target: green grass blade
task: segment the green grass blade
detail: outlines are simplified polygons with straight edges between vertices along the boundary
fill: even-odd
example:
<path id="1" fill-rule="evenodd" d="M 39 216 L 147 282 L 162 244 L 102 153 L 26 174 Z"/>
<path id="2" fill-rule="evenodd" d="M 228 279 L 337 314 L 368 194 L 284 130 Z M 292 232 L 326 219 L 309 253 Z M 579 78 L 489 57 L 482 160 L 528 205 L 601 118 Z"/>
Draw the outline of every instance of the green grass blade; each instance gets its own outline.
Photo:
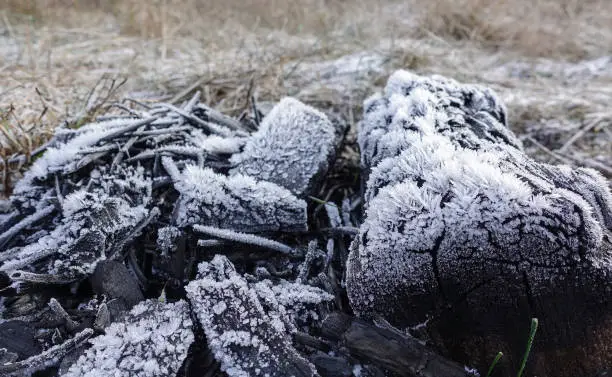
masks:
<path id="1" fill-rule="evenodd" d="M 524 371 L 527 361 L 529 355 L 531 351 L 532 346 L 538 326 L 538 319 L 536 318 L 532 318 L 531 325 L 531 329 L 528 341 L 527 346 L 517 377 L 521 377 Z"/>
<path id="2" fill-rule="evenodd" d="M 503 354 L 500 350 L 496 356 L 491 364 L 485 377 L 490 377 L 492 372 L 499 361 L 503 356 Z"/>

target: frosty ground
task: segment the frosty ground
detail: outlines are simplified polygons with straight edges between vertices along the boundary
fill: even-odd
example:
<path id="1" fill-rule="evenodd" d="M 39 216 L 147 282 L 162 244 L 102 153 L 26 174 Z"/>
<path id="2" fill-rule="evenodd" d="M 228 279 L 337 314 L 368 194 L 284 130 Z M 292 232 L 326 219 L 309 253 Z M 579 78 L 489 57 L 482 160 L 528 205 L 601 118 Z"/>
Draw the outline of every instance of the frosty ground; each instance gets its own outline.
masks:
<path id="1" fill-rule="evenodd" d="M 496 89 L 509 108 L 510 126 L 523 138 L 530 153 L 545 161 L 587 165 L 612 176 L 612 140 L 610 103 L 612 98 L 612 30 L 612 4 L 605 0 L 554 0 L 489 2 L 484 0 L 390 1 L 287 1 L 262 0 L 246 3 L 238 1 L 146 1 L 77 2 L 60 0 L 6 1 L 0 6 L 0 139 L 4 164 L 3 185 L 9 190 L 13 178 L 8 173 L 29 162 L 29 153 L 51 136 L 52 129 L 67 119 L 76 126 L 109 109 L 105 105 L 124 96 L 148 100 L 180 100 L 195 89 L 202 89 L 204 102 L 236 115 L 248 107 L 252 96 L 260 102 L 290 95 L 323 108 L 335 107 L 353 123 L 359 120 L 363 98 L 381 87 L 394 68 L 408 68 L 417 72 L 445 74 L 465 82 L 479 82 Z"/>
<path id="2" fill-rule="evenodd" d="M 125 102 L 114 102 L 127 97 L 147 104 L 160 100 L 174 105 L 188 100 L 196 90 L 202 91 L 202 102 L 237 117 L 256 105 L 264 108 L 288 94 L 325 111 L 339 112 L 352 126 L 340 160 L 358 167 L 359 156 L 355 142 L 356 123 L 361 120 L 363 99 L 369 94 L 379 91 L 390 73 L 399 67 L 422 73 L 441 73 L 465 82 L 479 82 L 496 90 L 509 109 L 509 123 L 533 157 L 548 162 L 592 167 L 612 178 L 612 100 L 611 11 L 608 1 L 579 2 L 567 0 L 489 2 L 476 0 L 423 2 L 365 1 L 320 1 L 288 2 L 263 0 L 247 3 L 229 1 L 146 2 L 142 1 L 112 2 L 102 6 L 93 1 L 71 6 L 71 2 L 61 0 L 9 1 L 0 7 L 0 112 L 3 167 L 2 192 L 10 193 L 21 168 L 33 166 L 32 175 L 46 160 L 31 161 L 32 152 L 46 141 L 56 126 L 64 123 L 76 129 L 98 116 L 125 109 Z M 184 182 L 185 193 L 190 191 L 189 185 L 201 180 L 206 172 L 195 169 L 186 175 L 197 177 Z M 207 143 L 208 148 L 237 149 L 235 144 Z M 75 210 L 83 209 L 82 198 L 75 198 Z M 164 169 L 179 172 L 165 160 Z M 14 188 L 18 192 L 27 186 L 28 180 Z"/>

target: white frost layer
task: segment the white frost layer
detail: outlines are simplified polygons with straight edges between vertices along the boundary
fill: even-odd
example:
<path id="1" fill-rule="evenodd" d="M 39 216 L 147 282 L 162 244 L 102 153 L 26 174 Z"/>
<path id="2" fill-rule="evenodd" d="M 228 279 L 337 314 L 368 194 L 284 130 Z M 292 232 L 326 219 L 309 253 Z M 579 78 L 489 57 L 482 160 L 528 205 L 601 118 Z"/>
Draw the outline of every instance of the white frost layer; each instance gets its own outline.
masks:
<path id="1" fill-rule="evenodd" d="M 98 377 L 103 376 L 126 377 L 137 377 L 174 376 L 181 366 L 194 339 L 188 304 L 182 300 L 175 303 L 161 303 L 155 300 L 149 300 L 140 303 L 134 307 L 123 321 L 112 324 L 105 329 L 106 333 L 90 340 L 91 346 L 69 369 L 62 377 Z"/>
<path id="2" fill-rule="evenodd" d="M 335 153 L 337 139 L 335 127 L 325 114 L 292 98 L 287 97 L 280 101 L 263 120 L 258 131 L 253 134 L 246 144 L 242 153 L 232 156 L 231 161 L 236 167 L 230 171 L 230 175 L 244 174 L 281 185 L 299 196 L 305 194 L 312 186 L 317 178 L 328 169 L 328 163 Z"/>
<path id="3" fill-rule="evenodd" d="M 315 308 L 319 305 L 333 300 L 334 296 L 316 287 L 282 280 L 276 283 L 269 280 L 264 280 L 252 285 L 263 306 L 268 310 L 268 314 L 282 318 L 286 324 L 287 328 L 292 329 L 298 321 L 301 323 L 311 323 L 320 319 L 318 311 Z"/>
<path id="4" fill-rule="evenodd" d="M 440 282 L 448 283 L 453 291 L 469 291 L 471 280 L 463 275 L 468 271 L 482 281 L 515 270 L 526 271 L 534 295 L 550 287 L 550 271 L 569 269 L 579 261 L 596 261 L 600 258 L 603 231 L 612 228 L 612 196 L 602 176 L 591 169 L 575 169 L 536 163 L 523 153 L 515 137 L 505 126 L 505 111 L 491 90 L 438 77 L 425 78 L 400 70 L 392 75 L 383 96 L 372 96 L 365 104 L 365 117 L 359 132 L 363 166 L 370 170 L 366 191 L 366 218 L 352 247 L 347 268 L 347 285 L 351 303 L 358 313 L 368 315 L 383 314 L 396 307 L 397 300 L 410 306 L 412 298 L 435 297 L 445 286 L 439 287 Z"/>
<path id="5" fill-rule="evenodd" d="M 218 255 L 210 262 L 204 262 L 199 265 L 198 279 L 191 282 L 186 288 L 187 294 L 207 338 L 212 352 L 221 365 L 221 369 L 231 377 L 268 376 L 278 376 L 305 375 L 314 376 L 316 373 L 313 366 L 298 354 L 291 344 L 289 334 L 290 330 L 285 325 L 287 319 L 283 318 L 284 308 L 276 306 L 274 310 L 266 311 L 255 290 L 250 287 L 246 280 L 237 273 L 229 260 L 225 257 Z"/>
<path id="6" fill-rule="evenodd" d="M 97 143 L 103 138 L 110 135 L 115 132 L 120 128 L 127 127 L 139 121 L 138 119 L 121 119 L 96 123 L 84 126 L 77 131 L 70 130 L 70 134 L 76 135 L 65 143 L 61 143 L 54 147 L 47 149 L 43 156 L 35 161 L 24 175 L 24 176 L 15 186 L 14 194 L 20 194 L 29 191 L 35 180 L 45 178 L 50 174 L 54 172 L 68 171 L 74 168 L 76 163 L 81 156 L 81 152 L 87 148 L 91 147 Z M 61 134 L 61 130 L 57 130 L 57 135 Z"/>
<path id="7" fill-rule="evenodd" d="M 122 167 L 116 169 L 113 174 L 97 172 L 98 176 L 89 191 L 83 188 L 72 192 L 64 198 L 55 228 L 48 232 L 41 232 L 40 236 L 32 239 L 26 245 L 8 253 L 0 252 L 0 271 L 10 272 L 26 268 L 30 271 L 39 274 L 51 275 L 63 281 L 72 281 L 92 273 L 98 261 L 105 259 L 109 254 L 124 246 L 112 241 L 118 241 L 133 230 L 135 226 L 149 215 L 151 210 L 147 208 L 151 200 L 151 180 L 144 176 L 143 168 Z M 129 190 L 143 194 L 139 196 L 140 203 L 130 203 L 119 195 L 114 196 L 108 193 Z"/>
<path id="8" fill-rule="evenodd" d="M 269 182 L 256 180 L 248 176 L 239 174 L 229 177 L 218 174 L 207 168 L 202 168 L 188 164 L 180 175 L 175 187 L 180 193 L 177 216 L 176 225 L 182 227 L 197 224 L 253 232 L 288 230 L 306 230 L 307 224 L 306 203 L 284 188 Z"/>

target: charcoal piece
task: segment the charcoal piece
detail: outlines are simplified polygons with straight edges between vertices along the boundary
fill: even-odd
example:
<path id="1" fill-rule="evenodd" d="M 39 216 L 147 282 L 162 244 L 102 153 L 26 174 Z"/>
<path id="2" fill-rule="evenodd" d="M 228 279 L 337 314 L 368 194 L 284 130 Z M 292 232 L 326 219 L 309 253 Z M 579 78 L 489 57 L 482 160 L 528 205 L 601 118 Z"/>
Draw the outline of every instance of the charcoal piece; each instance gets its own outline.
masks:
<path id="1" fill-rule="evenodd" d="M 266 116 L 258 129 L 247 142 L 242 153 L 232 156 L 230 161 L 236 166 L 230 171 L 231 175 L 242 174 L 278 184 L 285 187 L 298 196 L 305 196 L 312 192 L 331 166 L 335 158 L 337 149 L 341 143 L 347 128 L 345 123 L 338 121 L 333 122 L 324 114 L 292 98 L 283 98 Z"/>
<path id="2" fill-rule="evenodd" d="M 277 317 L 266 314 L 257 294 L 237 272 L 229 260 L 225 257 L 218 255 L 210 262 L 204 262 L 199 265 L 198 277 L 186 287 L 187 295 L 206 335 L 210 347 L 215 357 L 221 363 L 221 369 L 231 377 L 240 376 L 317 376 L 314 367 L 293 348 L 283 321 Z"/>
<path id="3" fill-rule="evenodd" d="M 13 363 L 17 361 L 19 357 L 19 355 L 15 353 L 9 351 L 5 348 L 0 348 L 0 365 Z"/>
<path id="4" fill-rule="evenodd" d="M 196 224 L 228 229 L 235 229 L 245 232 L 253 233 L 271 231 L 305 231 L 307 227 L 307 220 L 306 203 L 287 190 L 273 183 L 262 181 L 258 181 L 250 177 L 238 174 L 230 177 L 223 176 L 212 171 L 211 169 L 189 165 L 178 175 L 178 179 L 174 184 L 180 195 L 176 205 L 176 225 L 180 227 L 192 226 Z"/>
<path id="5" fill-rule="evenodd" d="M 70 183 L 72 191 L 66 190 L 62 195 L 60 206 L 48 204 L 54 200 L 61 188 L 45 188 L 44 183 L 22 188 L 21 192 L 15 194 L 10 198 L 24 219 L 48 207 L 59 208 L 39 224 L 31 224 L 21 230 L 20 234 L 9 241 L 9 249 L 0 252 L 0 271 L 5 271 L 12 280 L 31 281 L 46 284 L 67 283 L 81 279 L 92 273 L 98 261 L 123 255 L 126 245 L 142 231 L 143 224 L 147 224 L 158 212 L 156 208 L 150 208 L 151 200 L 151 180 L 142 168 L 126 166 L 121 166 L 114 169 L 101 166 L 91 172 L 88 185 Z"/>
<path id="6" fill-rule="evenodd" d="M 74 281 L 93 273 L 97 263 L 119 252 L 124 246 L 124 237 L 149 215 L 145 206 L 135 206 L 123 199 L 79 191 L 65 198 L 63 208 L 63 217 L 61 223 L 47 235 L 40 238 L 37 242 L 28 244 L 20 249 L 18 253 L 0 264 L 0 271 L 4 271 L 14 280 L 28 280 L 41 282 L 50 281 L 67 282 Z M 35 273 L 44 275 L 41 279 L 20 269 L 27 268 L 34 269 Z"/>
<path id="7" fill-rule="evenodd" d="M 34 328 L 25 322 L 16 320 L 0 323 L 0 349 L 5 349 L 7 352 L 16 354 L 18 359 L 12 361 L 22 360 L 40 353 L 42 350 L 35 338 L 36 332 Z"/>
<path id="8" fill-rule="evenodd" d="M 256 293 L 261 303 L 268 314 L 282 319 L 288 329 L 292 329 L 296 326 L 316 326 L 321 319 L 321 314 L 324 310 L 326 305 L 334 300 L 334 296 L 326 292 L 319 288 L 295 282 L 290 282 L 282 279 L 279 281 L 263 280 L 256 283 L 252 284 L 252 288 Z"/>
<path id="9" fill-rule="evenodd" d="M 123 302 L 128 310 L 129 309 L 144 299 L 144 297 L 135 278 L 130 273 L 124 264 L 116 261 L 106 260 L 98 263 L 90 279 L 94 292 L 99 295 L 104 295 L 109 301 L 117 299 Z"/>
<path id="10" fill-rule="evenodd" d="M 107 327 L 104 334 L 90 340 L 92 346 L 84 352 L 63 376 L 67 377 L 104 376 L 108 375 L 119 376 L 174 376 L 181 366 L 194 339 L 188 305 L 184 300 L 173 303 L 164 303 L 153 300 L 148 300 L 140 303 L 132 308 L 129 314 L 120 322 L 116 322 Z"/>
<path id="11" fill-rule="evenodd" d="M 321 377 L 349 377 L 353 376 L 353 366 L 343 357 L 339 357 L 331 356 L 322 352 L 318 352 L 308 358 L 315 366 Z"/>
<path id="12" fill-rule="evenodd" d="M 469 368 L 440 356 L 424 345 L 421 341 L 394 328 L 379 327 L 365 321 L 354 318 L 342 313 L 332 313 L 324 320 L 321 330 L 322 336 L 331 340 L 339 342 L 340 346 L 346 348 L 352 356 L 386 369 L 402 377 L 437 377 L 441 376 L 448 377 L 477 377 L 478 373 Z"/>
<path id="13" fill-rule="evenodd" d="M 4 377 L 18 377 L 31 376 L 36 372 L 44 370 L 59 364 L 60 360 L 70 353 L 75 349 L 79 347 L 93 335 L 93 329 L 86 329 L 76 334 L 73 338 L 54 346 L 36 355 L 30 357 L 24 360 L 8 363 L 0 364 L 0 375 Z"/>
<path id="14" fill-rule="evenodd" d="M 364 120 L 358 133 L 367 183 L 365 191 L 366 218 L 351 247 L 347 268 L 347 290 L 351 304 L 356 313 L 364 317 L 384 317 L 399 327 L 414 326 L 429 319 L 428 331 L 437 347 L 455 359 L 485 369 L 499 350 L 505 355 L 498 372 L 502 377 L 514 374 L 521 360 L 530 317 L 539 317 L 541 325 L 526 374 L 561 377 L 592 374 L 612 362 L 609 345 L 612 339 L 612 307 L 609 292 L 612 282 L 612 246 L 606 238 L 611 229 L 612 199 L 606 180 L 593 169 L 575 169 L 538 163 L 526 156 L 516 138 L 506 127 L 503 108 L 490 90 L 437 77 L 425 78 L 401 71 L 391 76 L 384 95 L 366 101 Z"/>
<path id="15" fill-rule="evenodd" d="M 109 309 L 109 305 L 103 302 L 98 308 L 96 315 L 92 324 L 94 330 L 98 331 L 102 331 L 112 322 L 111 315 L 111 310 Z"/>

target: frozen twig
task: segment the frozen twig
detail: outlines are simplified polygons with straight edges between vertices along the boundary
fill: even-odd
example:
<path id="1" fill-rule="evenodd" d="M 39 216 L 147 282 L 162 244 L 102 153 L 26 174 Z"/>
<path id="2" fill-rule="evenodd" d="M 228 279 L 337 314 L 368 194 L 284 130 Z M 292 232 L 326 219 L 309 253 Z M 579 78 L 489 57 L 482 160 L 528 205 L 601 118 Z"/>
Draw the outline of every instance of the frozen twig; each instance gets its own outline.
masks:
<path id="1" fill-rule="evenodd" d="M 34 372 L 42 370 L 57 364 L 67 354 L 81 345 L 93 335 L 94 331 L 88 328 L 78 333 L 72 338 L 61 344 L 52 347 L 40 354 L 18 362 L 0 365 L 0 372 L 3 376 L 10 377 L 20 377 L 31 376 Z"/>
<path id="2" fill-rule="evenodd" d="M 40 210 L 26 217 L 10 228 L 0 235 L 0 247 L 4 246 L 7 242 L 17 235 L 21 231 L 25 228 L 31 226 L 37 222 L 43 219 L 51 214 L 55 211 L 55 206 L 49 205 Z"/>
<path id="3" fill-rule="evenodd" d="M 270 240 L 266 238 L 250 234 L 243 233 L 226 229 L 222 229 L 208 226 L 198 225 L 194 225 L 194 230 L 200 233 L 230 241 L 247 244 L 280 252 L 281 253 L 289 255 L 295 255 L 296 253 L 295 249 L 276 241 Z"/>
<path id="4" fill-rule="evenodd" d="M 51 298 L 48 305 L 55 314 L 63 320 L 65 324 L 68 331 L 74 331 L 78 327 L 78 323 L 75 322 L 64 309 L 61 305 L 55 298 Z"/>

